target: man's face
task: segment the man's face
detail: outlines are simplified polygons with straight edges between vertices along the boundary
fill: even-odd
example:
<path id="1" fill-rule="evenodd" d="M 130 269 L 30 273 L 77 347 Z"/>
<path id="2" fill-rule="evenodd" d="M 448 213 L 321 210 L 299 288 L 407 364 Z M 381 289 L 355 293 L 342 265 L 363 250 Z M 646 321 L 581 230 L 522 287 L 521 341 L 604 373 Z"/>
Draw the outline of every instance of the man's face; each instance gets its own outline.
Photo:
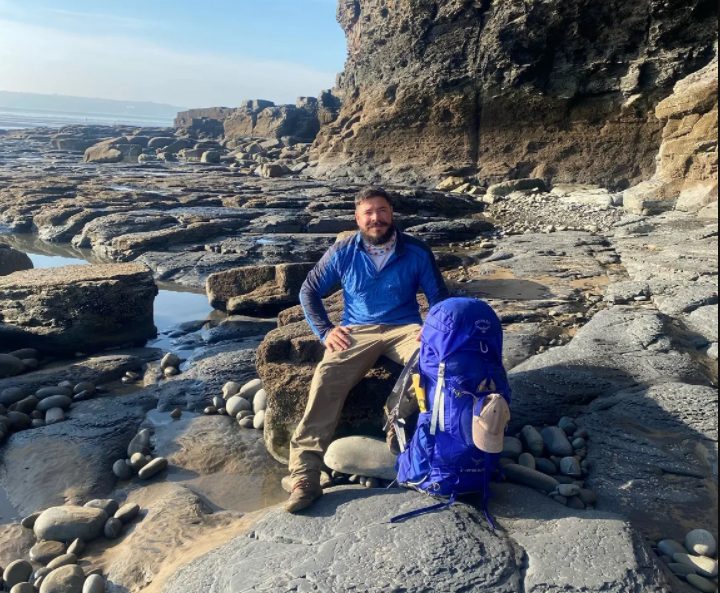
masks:
<path id="1" fill-rule="evenodd" d="M 365 201 L 356 208 L 356 219 L 361 232 L 366 241 L 372 244 L 381 245 L 391 240 L 393 232 L 394 216 L 393 208 L 384 197 L 376 197 Z"/>

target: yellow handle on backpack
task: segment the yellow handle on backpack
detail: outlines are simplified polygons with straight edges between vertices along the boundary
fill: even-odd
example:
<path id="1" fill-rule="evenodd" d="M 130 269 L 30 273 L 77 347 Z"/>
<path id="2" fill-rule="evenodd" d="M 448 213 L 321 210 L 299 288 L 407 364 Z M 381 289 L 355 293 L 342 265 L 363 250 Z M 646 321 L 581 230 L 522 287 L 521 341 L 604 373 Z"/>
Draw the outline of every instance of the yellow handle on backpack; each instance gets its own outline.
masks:
<path id="1" fill-rule="evenodd" d="M 413 384 L 415 391 L 419 407 L 421 413 L 427 413 L 428 411 L 426 394 L 425 390 L 421 385 L 421 376 L 418 374 L 413 374 Z"/>

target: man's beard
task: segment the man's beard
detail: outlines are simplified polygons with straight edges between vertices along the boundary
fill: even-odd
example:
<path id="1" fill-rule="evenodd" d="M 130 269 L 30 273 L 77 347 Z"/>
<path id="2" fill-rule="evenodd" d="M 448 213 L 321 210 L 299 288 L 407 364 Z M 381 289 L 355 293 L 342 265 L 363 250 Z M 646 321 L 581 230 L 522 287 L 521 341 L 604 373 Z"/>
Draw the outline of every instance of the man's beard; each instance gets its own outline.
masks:
<path id="1" fill-rule="evenodd" d="M 389 225 L 387 232 L 380 236 L 376 237 L 361 231 L 361 236 L 366 243 L 373 246 L 381 246 L 391 242 L 395 233 L 395 229 L 393 225 Z"/>

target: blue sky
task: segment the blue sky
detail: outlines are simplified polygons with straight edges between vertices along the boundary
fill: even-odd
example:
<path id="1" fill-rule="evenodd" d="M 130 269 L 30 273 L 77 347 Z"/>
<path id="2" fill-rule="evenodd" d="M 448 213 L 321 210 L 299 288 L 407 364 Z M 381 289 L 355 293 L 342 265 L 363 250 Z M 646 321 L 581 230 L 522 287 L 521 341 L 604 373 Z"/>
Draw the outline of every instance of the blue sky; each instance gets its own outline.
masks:
<path id="1" fill-rule="evenodd" d="M 0 90 L 167 103 L 182 106 L 237 106 L 243 99 L 264 98 L 280 102 L 293 102 L 298 95 L 316 95 L 319 91 L 333 86 L 336 74 L 342 70 L 346 54 L 345 36 L 335 19 L 337 0 L 125 0 L 118 2 L 101 2 L 85 0 L 0 0 Z"/>

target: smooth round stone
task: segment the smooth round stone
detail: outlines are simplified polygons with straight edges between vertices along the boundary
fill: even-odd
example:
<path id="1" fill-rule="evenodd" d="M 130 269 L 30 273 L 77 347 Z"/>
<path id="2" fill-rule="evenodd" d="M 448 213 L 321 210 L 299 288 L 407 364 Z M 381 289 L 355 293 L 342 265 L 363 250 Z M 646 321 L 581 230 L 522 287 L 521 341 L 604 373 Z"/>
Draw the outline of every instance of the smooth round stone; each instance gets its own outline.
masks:
<path id="1" fill-rule="evenodd" d="M 267 393 L 265 389 L 261 389 L 255 396 L 253 402 L 253 411 L 258 414 L 267 410 Z"/>
<path id="2" fill-rule="evenodd" d="M 37 406 L 37 410 L 41 412 L 47 412 L 54 408 L 68 409 L 72 405 L 73 401 L 70 396 L 60 395 L 55 395 L 42 400 Z"/>
<path id="3" fill-rule="evenodd" d="M 717 593 L 718 589 L 717 585 L 709 580 L 698 575 L 692 574 L 686 576 L 687 582 L 700 591 L 704 593 Z"/>
<path id="4" fill-rule="evenodd" d="M 517 462 L 511 459 L 505 458 L 500 458 L 499 460 L 499 464 L 501 468 L 503 468 L 509 465 L 515 465 L 518 463 Z"/>
<path id="5" fill-rule="evenodd" d="M 27 359 L 22 359 L 21 361 L 25 366 L 28 369 L 34 370 L 38 368 L 39 366 L 39 362 L 37 359 L 33 358 L 29 358 Z"/>
<path id="6" fill-rule="evenodd" d="M 82 593 L 105 593 L 106 589 L 105 581 L 102 576 L 96 574 L 88 577 L 82 589 Z"/>
<path id="7" fill-rule="evenodd" d="M 82 391 L 75 395 L 74 394 L 73 401 L 75 402 L 79 402 L 86 401 L 92 398 L 93 394 L 92 392 L 88 391 Z"/>
<path id="8" fill-rule="evenodd" d="M 249 410 L 244 410 L 237 414 L 236 418 L 239 422 L 246 418 L 254 416 L 253 412 Z"/>
<path id="9" fill-rule="evenodd" d="M 587 441 L 589 437 L 589 431 L 585 429 L 581 429 L 577 431 L 572 435 L 574 439 L 582 438 L 583 439 Z"/>
<path id="10" fill-rule="evenodd" d="M 35 593 L 35 588 L 33 584 L 27 583 L 20 583 L 12 587 L 9 593 Z"/>
<path id="11" fill-rule="evenodd" d="M 225 407 L 227 411 L 228 415 L 235 417 L 242 411 L 252 411 L 253 405 L 247 400 L 239 396 L 233 396 L 225 402 Z"/>
<path id="12" fill-rule="evenodd" d="M 165 377 L 173 377 L 179 375 L 180 373 L 179 369 L 171 366 L 164 369 L 163 373 Z"/>
<path id="13" fill-rule="evenodd" d="M 676 554 L 684 554 L 688 552 L 681 544 L 674 540 L 666 539 L 668 540 L 661 540 L 658 544 L 658 548 L 662 554 L 673 557 Z"/>
<path id="14" fill-rule="evenodd" d="M 246 429 L 250 429 L 254 428 L 254 416 L 248 416 L 239 421 L 238 425 L 239 423 L 240 428 Z"/>
<path id="15" fill-rule="evenodd" d="M 139 472 L 143 468 L 149 463 L 146 456 L 141 453 L 136 453 L 132 455 L 130 461 L 130 465 L 135 472 Z"/>
<path id="16" fill-rule="evenodd" d="M 568 506 L 568 500 L 567 498 L 560 495 L 555 495 L 554 497 L 553 495 L 553 500 L 564 506 Z"/>
<path id="17" fill-rule="evenodd" d="M 555 476 L 558 472 L 557 468 L 553 462 L 547 459 L 543 458 L 538 458 L 540 459 L 535 459 L 536 469 L 543 473 L 551 476 Z"/>
<path id="18" fill-rule="evenodd" d="M 109 517 L 113 516 L 119 508 L 118 502 L 113 499 L 98 499 L 90 501 L 84 505 L 87 508 L 93 508 L 100 509 L 106 512 Z"/>
<path id="19" fill-rule="evenodd" d="M 564 431 L 568 435 L 572 435 L 577 429 L 575 422 L 575 420 L 569 417 L 564 417 L 558 422 L 558 427 Z"/>
<path id="20" fill-rule="evenodd" d="M 30 348 L 24 348 L 9 353 L 9 355 L 13 356 L 20 359 L 39 359 L 39 353 L 37 350 Z"/>
<path id="21" fill-rule="evenodd" d="M 173 367 L 178 369 L 182 363 L 180 358 L 176 354 L 172 353 L 168 353 L 162 358 L 160 367 L 163 371 L 169 368 Z"/>
<path id="22" fill-rule="evenodd" d="M 23 389 L 16 387 L 12 387 L 4 390 L 0 393 L 0 405 L 7 407 L 21 400 L 25 399 L 26 395 Z"/>
<path id="23" fill-rule="evenodd" d="M 46 421 L 41 419 L 33 419 L 31 422 L 31 428 L 34 429 L 41 428 L 46 426 Z"/>
<path id="24" fill-rule="evenodd" d="M 66 419 L 65 413 L 63 409 L 59 407 L 53 407 L 47 411 L 45 418 L 45 424 L 48 426 L 59 423 L 64 422 Z"/>
<path id="25" fill-rule="evenodd" d="M 226 409 L 225 408 L 221 408 L 217 410 L 218 415 L 223 416 L 227 416 L 228 414 Z"/>
<path id="26" fill-rule="evenodd" d="M 504 446 L 503 450 L 501 454 L 501 458 L 505 458 L 510 459 L 517 462 L 520 456 L 523 452 L 523 447 L 522 443 L 519 438 L 511 437 L 505 437 L 504 442 Z"/>
<path id="27" fill-rule="evenodd" d="M 76 539 L 69 545 L 66 553 L 73 554 L 79 558 L 83 552 L 86 546 L 85 542 L 80 539 Z"/>
<path id="28" fill-rule="evenodd" d="M 180 419 L 182 416 L 182 410 L 178 408 L 172 411 L 170 415 L 171 415 L 171 418 L 176 419 Z"/>
<path id="29" fill-rule="evenodd" d="M 519 456 L 518 463 L 519 465 L 535 470 L 536 468 L 536 462 L 534 457 L 529 453 L 523 453 Z"/>
<path id="30" fill-rule="evenodd" d="M 365 483 L 365 487 L 368 489 L 379 489 L 381 486 L 381 481 L 375 478 L 369 478 Z"/>
<path id="31" fill-rule="evenodd" d="M 561 462 L 561 473 L 566 476 L 573 477 L 582 477 L 582 469 L 580 465 L 580 461 L 573 457 L 565 457 Z"/>
<path id="32" fill-rule="evenodd" d="M 247 383 L 243 386 L 238 394 L 240 396 L 252 403 L 255 397 L 259 391 L 263 389 L 263 384 L 260 379 L 256 379 Z"/>
<path id="33" fill-rule="evenodd" d="M 33 571 L 33 567 L 29 562 L 22 560 L 18 560 L 13 562 L 6 567 L 3 575 L 3 579 L 7 587 L 11 588 L 19 583 L 28 582 L 29 579 Z"/>
<path id="34" fill-rule="evenodd" d="M 11 431 L 19 431 L 26 430 L 31 427 L 32 422 L 30 417 L 28 415 L 18 412 L 8 411 L 6 417 L 10 420 L 11 426 L 10 424 Z"/>
<path id="35" fill-rule="evenodd" d="M 67 549 L 64 543 L 52 541 L 43 541 L 36 544 L 30 551 L 30 559 L 33 561 L 43 565 L 46 565 L 57 558 L 62 556 L 67 553 Z"/>
<path id="36" fill-rule="evenodd" d="M 586 505 L 593 505 L 597 503 L 597 496 L 595 492 L 588 489 L 580 488 L 580 492 L 579 497 Z"/>
<path id="37" fill-rule="evenodd" d="M 168 459 L 161 457 L 152 461 L 140 470 L 139 475 L 140 479 L 144 480 L 148 480 L 160 473 L 168 468 L 169 464 Z"/>
<path id="38" fill-rule="evenodd" d="M 540 432 L 545 445 L 550 454 L 561 457 L 568 457 L 573 455 L 574 451 L 573 447 L 569 441 L 567 435 L 563 429 L 556 427 L 547 427 Z"/>
<path id="39" fill-rule="evenodd" d="M 579 438 L 577 439 L 576 439 L 572 442 L 572 446 L 574 450 L 580 450 L 584 449 L 587 445 L 585 439 Z"/>
<path id="40" fill-rule="evenodd" d="M 143 429 L 133 438 L 128 446 L 127 453 L 129 459 L 136 453 L 140 453 L 144 455 L 149 455 L 151 452 L 151 441 L 153 433 L 148 429 Z"/>
<path id="41" fill-rule="evenodd" d="M 558 489 L 559 494 L 564 497 L 569 498 L 579 496 L 581 491 L 579 487 L 575 485 L 560 485 Z"/>
<path id="42" fill-rule="evenodd" d="M 223 399 L 227 400 L 234 396 L 238 394 L 242 388 L 241 384 L 232 381 L 225 384 L 223 388 Z"/>
<path id="43" fill-rule="evenodd" d="M 123 528 L 123 524 L 120 520 L 113 517 L 108 520 L 104 528 L 104 534 L 107 539 L 115 539 L 119 538 L 122 533 Z"/>
<path id="44" fill-rule="evenodd" d="M 685 578 L 691 574 L 697 574 L 694 568 L 686 565 L 676 563 L 672 563 L 668 564 L 668 568 L 677 576 Z"/>
<path id="45" fill-rule="evenodd" d="M 524 448 L 536 458 L 544 457 L 545 453 L 545 445 L 541 434 L 533 427 L 528 425 L 522 429 L 520 438 L 524 446 Z"/>
<path id="46" fill-rule="evenodd" d="M 572 509 L 579 510 L 585 510 L 586 506 L 578 496 L 568 498 L 568 507 Z"/>
<path id="47" fill-rule="evenodd" d="M 48 387 L 39 389 L 35 394 L 39 400 L 43 400 L 48 398 L 58 396 L 63 396 L 71 398 L 73 394 L 71 388 L 65 387 L 59 387 Z"/>
<path id="48" fill-rule="evenodd" d="M 265 419 L 266 415 L 265 411 L 261 411 L 254 416 L 253 427 L 257 430 L 263 430 L 265 426 Z"/>
<path id="49" fill-rule="evenodd" d="M 689 532 L 685 541 L 685 547 L 687 551 L 698 556 L 713 557 L 717 550 L 717 544 L 714 536 L 708 531 L 700 529 Z"/>
<path id="50" fill-rule="evenodd" d="M 40 593 L 82 593 L 82 589 L 85 581 L 85 575 L 82 569 L 76 565 L 68 565 L 60 568 L 54 571 L 44 578 L 43 582 L 40 588 Z"/>
<path id="51" fill-rule="evenodd" d="M 325 463 L 331 470 L 350 475 L 359 475 L 369 478 L 377 478 L 383 480 L 394 481 L 397 477 L 396 467 L 397 459 L 389 450 L 386 443 L 380 440 L 367 437 L 349 437 L 334 441 L 330 446 L 325 456 Z"/>
<path id="52" fill-rule="evenodd" d="M 74 396 L 83 392 L 88 392 L 91 394 L 96 391 L 96 387 L 93 383 L 89 382 L 81 382 L 74 386 L 73 392 Z"/>
<path id="53" fill-rule="evenodd" d="M 99 509 L 70 506 L 50 508 L 43 512 L 36 522 L 34 529 L 35 535 L 39 540 L 69 542 L 79 539 L 87 542 L 95 540 L 101 535 L 104 525 L 108 518 L 106 513 Z"/>
<path id="54" fill-rule="evenodd" d="M 684 553 L 677 553 L 673 555 L 673 560 L 678 563 L 693 567 L 699 575 L 709 578 L 714 578 L 718 576 L 718 562 L 710 558 L 695 556 Z"/>
<path id="55" fill-rule="evenodd" d="M 64 566 L 74 565 L 77 564 L 78 558 L 73 554 L 65 554 L 60 556 L 47 564 L 47 568 L 51 570 L 55 570 Z"/>
<path id="56" fill-rule="evenodd" d="M 84 570 L 87 579 L 88 578 L 94 575 L 103 576 L 103 572 L 101 568 L 98 567 L 88 566 L 84 568 Z"/>
<path id="57" fill-rule="evenodd" d="M 21 524 L 22 527 L 28 529 L 33 529 L 37 520 L 41 515 L 43 511 L 39 511 L 32 514 L 22 519 Z"/>
<path id="58" fill-rule="evenodd" d="M 58 387 L 72 390 L 74 387 L 74 383 L 68 380 L 67 380 L 60 382 L 58 385 Z"/>
<path id="59" fill-rule="evenodd" d="M 36 397 L 30 396 L 10 406 L 10 411 L 14 411 L 29 415 L 37 409 L 39 401 Z"/>
<path id="60" fill-rule="evenodd" d="M 113 472 L 115 476 L 121 480 L 125 481 L 130 480 L 133 476 L 133 470 L 128 464 L 126 460 L 122 459 L 117 461 L 113 466 Z"/>
<path id="61" fill-rule="evenodd" d="M 138 516 L 140 511 L 139 505 L 135 504 L 126 504 L 118 510 L 115 514 L 114 518 L 119 520 L 124 524 L 128 524 L 135 520 Z"/>
<path id="62" fill-rule="evenodd" d="M 209 406 L 204 409 L 204 414 L 207 415 L 216 415 L 218 410 L 217 409 L 217 408 L 213 406 Z"/>
<path id="63" fill-rule="evenodd" d="M 559 485 L 558 481 L 551 477 L 535 470 L 518 465 L 511 465 L 502 469 L 505 476 L 509 481 L 520 484 L 549 493 L 555 492 Z"/>

